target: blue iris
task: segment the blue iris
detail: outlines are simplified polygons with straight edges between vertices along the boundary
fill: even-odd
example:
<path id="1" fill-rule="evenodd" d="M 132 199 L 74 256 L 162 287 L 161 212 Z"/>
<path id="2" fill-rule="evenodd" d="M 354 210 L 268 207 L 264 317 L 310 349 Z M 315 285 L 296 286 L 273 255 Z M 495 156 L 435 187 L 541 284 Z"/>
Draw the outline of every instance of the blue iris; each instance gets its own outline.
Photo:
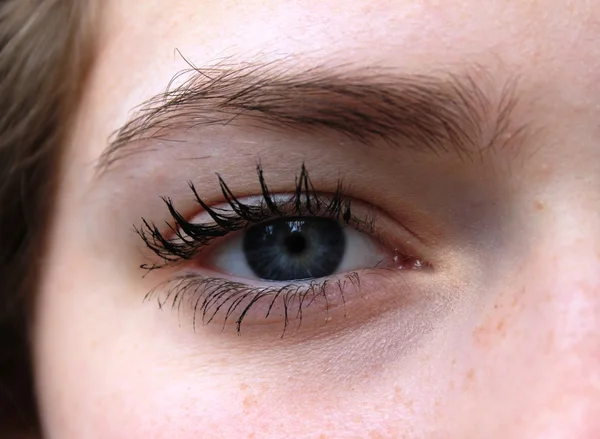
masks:
<path id="1" fill-rule="evenodd" d="M 246 230 L 243 241 L 243 251 L 248 264 L 256 276 L 265 280 L 288 281 L 324 277 L 333 274 L 338 268 L 344 256 L 346 245 L 346 238 L 342 227 L 339 222 L 329 218 L 311 217 L 292 217 L 288 218 L 279 218 L 255 225 Z"/>

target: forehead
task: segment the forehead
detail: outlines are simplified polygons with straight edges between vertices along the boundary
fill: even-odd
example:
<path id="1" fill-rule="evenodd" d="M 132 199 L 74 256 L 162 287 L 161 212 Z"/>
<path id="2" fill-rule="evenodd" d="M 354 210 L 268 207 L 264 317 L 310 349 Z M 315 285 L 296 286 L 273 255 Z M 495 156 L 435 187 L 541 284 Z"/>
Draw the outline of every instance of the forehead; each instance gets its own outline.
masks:
<path id="1" fill-rule="evenodd" d="M 172 60 L 174 47 L 200 62 L 231 54 L 267 57 L 281 54 L 301 53 L 318 58 L 333 57 L 341 61 L 384 62 L 408 68 L 424 68 L 433 65 L 462 62 L 467 58 L 489 62 L 493 56 L 508 64 L 534 65 L 541 61 L 572 59 L 595 47 L 600 35 L 600 8 L 596 2 L 556 0 L 529 1 L 507 0 L 484 2 L 473 0 L 383 0 L 375 2 L 367 0 L 335 1 L 235 1 L 159 0 L 151 2 L 125 2 L 109 0 L 103 12 L 104 32 L 103 38 L 110 50 L 132 65 L 153 58 L 164 61 Z"/>

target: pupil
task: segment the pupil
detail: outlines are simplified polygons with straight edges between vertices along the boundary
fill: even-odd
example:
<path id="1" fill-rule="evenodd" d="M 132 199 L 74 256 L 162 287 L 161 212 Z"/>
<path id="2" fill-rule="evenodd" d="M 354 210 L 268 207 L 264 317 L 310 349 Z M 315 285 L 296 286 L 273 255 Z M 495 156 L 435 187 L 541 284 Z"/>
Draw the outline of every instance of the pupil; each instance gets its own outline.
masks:
<path id="1" fill-rule="evenodd" d="M 300 254 L 306 249 L 307 245 L 306 239 L 302 234 L 298 233 L 293 233 L 285 238 L 285 247 L 289 253 L 296 255 Z"/>

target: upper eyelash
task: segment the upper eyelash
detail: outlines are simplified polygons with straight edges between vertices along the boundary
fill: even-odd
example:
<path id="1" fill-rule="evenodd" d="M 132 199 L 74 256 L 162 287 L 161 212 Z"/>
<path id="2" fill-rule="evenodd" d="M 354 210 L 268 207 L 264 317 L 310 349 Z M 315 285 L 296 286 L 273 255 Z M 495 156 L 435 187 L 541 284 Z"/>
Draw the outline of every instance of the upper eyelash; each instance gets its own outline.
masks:
<path id="1" fill-rule="evenodd" d="M 202 248 L 209 244 L 215 239 L 246 228 L 252 224 L 276 217 L 311 215 L 309 216 L 323 215 L 340 221 L 345 225 L 353 222 L 365 229 L 372 227 L 372 221 L 360 220 L 352 215 L 351 200 L 343 196 L 342 181 L 338 181 L 336 189 L 331 196 L 324 197 L 315 190 L 304 164 L 295 182 L 295 190 L 289 198 L 284 200 L 272 195 L 266 183 L 262 167 L 257 165 L 257 172 L 261 190 L 262 199 L 259 205 L 245 204 L 236 197 L 219 174 L 218 176 L 219 186 L 225 202 L 231 207 L 231 211 L 208 206 L 201 198 L 192 182 L 188 183 L 198 205 L 212 218 L 213 222 L 198 224 L 188 221 L 174 206 L 172 199 L 168 197 L 162 197 L 175 223 L 166 223 L 168 230 L 173 234 L 174 238 L 166 238 L 156 225 L 142 218 L 142 227 L 135 227 L 136 232 L 151 251 L 161 259 L 161 263 L 141 264 L 142 269 L 151 270 L 197 257 Z"/>

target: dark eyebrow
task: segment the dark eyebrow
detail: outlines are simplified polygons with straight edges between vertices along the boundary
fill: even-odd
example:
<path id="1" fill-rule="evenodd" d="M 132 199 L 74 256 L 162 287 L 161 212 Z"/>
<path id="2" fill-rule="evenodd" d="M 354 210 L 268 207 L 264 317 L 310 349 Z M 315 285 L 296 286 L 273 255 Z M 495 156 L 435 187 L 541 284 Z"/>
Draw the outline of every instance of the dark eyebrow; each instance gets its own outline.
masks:
<path id="1" fill-rule="evenodd" d="M 114 133 L 98 164 L 100 171 L 137 150 L 135 146 L 142 141 L 165 138 L 171 132 L 207 126 L 244 124 L 271 130 L 296 130 L 313 134 L 320 132 L 337 132 L 368 145 L 378 141 L 416 151 L 438 154 L 455 153 L 462 157 L 490 148 L 503 138 L 508 138 L 510 115 L 516 103 L 514 81 L 510 81 L 498 91 L 481 85 L 491 85 L 490 77 L 479 69 L 477 74 L 457 74 L 421 75 L 399 73 L 391 69 L 343 66 L 337 67 L 319 66 L 296 71 L 283 61 L 267 63 L 222 63 L 204 68 L 192 66 L 176 75 L 164 92 L 153 97 L 140 106 L 129 121 Z M 175 87 L 171 84 L 185 77 L 183 84 Z"/>

